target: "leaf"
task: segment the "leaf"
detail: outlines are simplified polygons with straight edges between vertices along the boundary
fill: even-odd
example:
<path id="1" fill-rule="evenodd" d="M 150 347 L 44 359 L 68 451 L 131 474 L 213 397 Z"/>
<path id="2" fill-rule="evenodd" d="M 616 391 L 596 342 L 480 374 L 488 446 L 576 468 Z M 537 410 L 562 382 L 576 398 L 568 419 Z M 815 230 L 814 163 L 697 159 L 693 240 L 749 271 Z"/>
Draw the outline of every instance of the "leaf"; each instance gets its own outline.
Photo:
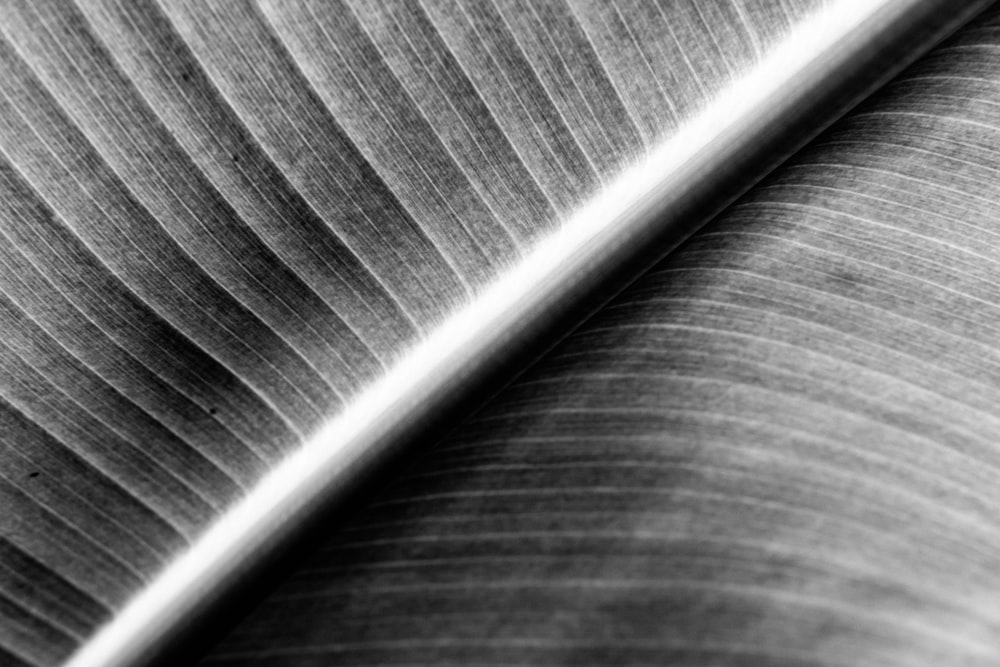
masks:
<path id="1" fill-rule="evenodd" d="M 373 470 L 492 390 L 840 113 L 986 3 L 856 3 L 786 2 L 647 5 L 488 3 L 231 3 L 10 0 L 0 11 L 0 318 L 0 659 L 13 664 L 54 665 L 81 649 L 71 664 L 130 664 L 155 658 L 260 570 L 325 507 L 335 505 Z M 859 292 L 897 289 L 893 274 L 851 269 L 836 275 Z M 980 158 L 975 132 L 949 169 Z M 653 378 L 624 393 L 652 400 L 662 394 Z M 711 260 L 743 256 L 705 238 Z M 729 365 L 759 373 L 753 355 Z"/>
<path id="2" fill-rule="evenodd" d="M 1000 356 L 995 327 L 1000 318 L 997 282 L 1000 189 L 997 182 L 1000 16 L 995 10 L 924 59 L 797 155 L 627 290 L 374 501 L 366 512 L 329 536 L 203 663 L 207 665 L 431 664 L 992 665 L 1000 659 L 997 625 L 1000 462 Z"/>

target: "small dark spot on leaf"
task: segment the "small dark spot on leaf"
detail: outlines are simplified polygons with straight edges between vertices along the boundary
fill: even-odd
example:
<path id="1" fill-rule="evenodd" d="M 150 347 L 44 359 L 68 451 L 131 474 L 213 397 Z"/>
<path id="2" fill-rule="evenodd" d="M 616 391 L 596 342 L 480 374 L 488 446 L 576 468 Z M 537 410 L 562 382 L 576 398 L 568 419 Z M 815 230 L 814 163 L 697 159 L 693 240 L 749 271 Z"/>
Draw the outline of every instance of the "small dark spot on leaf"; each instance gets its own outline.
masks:
<path id="1" fill-rule="evenodd" d="M 28 478 L 32 478 L 31 479 L 38 477 L 40 473 L 36 471 L 37 472 L 33 472 L 29 473 Z"/>
<path id="2" fill-rule="evenodd" d="M 239 162 L 239 155 L 237 154 L 233 154 L 232 157 L 232 161 L 235 162 Z"/>
<path id="3" fill-rule="evenodd" d="M 181 74 L 181 79 L 185 82 L 190 82 L 191 77 L 189 73 L 185 72 Z"/>
<path id="4" fill-rule="evenodd" d="M 218 412 L 216 408 L 213 407 L 209 409 L 209 414 L 213 416 L 217 414 L 217 412 Z"/>
<path id="5" fill-rule="evenodd" d="M 865 276 L 860 273 L 839 269 L 835 269 L 828 272 L 828 276 L 827 281 L 831 286 L 835 286 L 838 292 L 846 293 L 859 291 L 864 289 L 866 285 Z"/>

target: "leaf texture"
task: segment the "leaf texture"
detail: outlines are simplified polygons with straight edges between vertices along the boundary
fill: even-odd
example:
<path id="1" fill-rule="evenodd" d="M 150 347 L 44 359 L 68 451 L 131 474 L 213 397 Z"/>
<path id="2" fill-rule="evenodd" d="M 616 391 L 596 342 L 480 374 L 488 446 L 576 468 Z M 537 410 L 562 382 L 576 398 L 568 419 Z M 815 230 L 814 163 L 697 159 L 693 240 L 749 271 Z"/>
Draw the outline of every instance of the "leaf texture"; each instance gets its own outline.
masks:
<path id="1" fill-rule="evenodd" d="M 209 665 L 431 664 L 994 665 L 1000 658 L 998 552 L 1000 352 L 997 348 L 1000 187 L 996 178 L 1000 143 L 1000 13 L 992 11 L 934 52 L 806 148 L 598 314 L 379 497 L 364 514 L 338 532 L 208 658 Z"/>
<path id="2" fill-rule="evenodd" d="M 5 0 L 0 11 L 0 625 L 0 663 L 44 666 L 62 662 L 132 604 L 281 465 L 405 361 L 412 350 L 485 294 L 702 113 L 809 21 L 837 3 L 809 0 L 629 3 L 500 0 L 482 3 L 269 2 Z M 801 341 L 786 341 L 787 351 L 752 327 L 786 317 L 802 335 L 806 311 L 834 316 L 822 286 L 851 284 L 848 306 L 882 293 L 908 327 L 940 336 L 920 348 L 953 374 L 924 388 L 964 405 L 970 373 L 988 385 L 989 327 L 988 250 L 989 226 L 988 161 L 990 124 L 950 120 L 944 110 L 987 113 L 989 101 L 948 92 L 950 56 L 940 59 L 931 111 L 868 111 L 842 136 L 901 136 L 898 156 L 867 156 L 863 167 L 811 168 L 803 162 L 732 212 L 727 220 L 785 220 L 754 234 L 750 222 L 723 222 L 646 283 L 645 297 L 620 302 L 584 335 L 593 360 L 575 367 L 562 352 L 546 365 L 577 370 L 524 384 L 498 405 L 497 427 L 481 420 L 469 428 L 501 435 L 499 450 L 472 438 L 479 453 L 524 452 L 511 424 L 521 422 L 546 443 L 545 423 L 573 440 L 573 422 L 594 397 L 650 403 L 630 427 L 680 441 L 712 440 L 657 402 L 684 396 L 718 429 L 725 397 L 784 404 L 795 381 L 817 393 L 798 399 L 829 420 L 824 386 L 838 387 L 841 364 L 888 358 L 855 341 L 857 331 L 825 334 L 860 358 L 789 367 L 766 392 L 756 384 L 770 363 L 804 354 Z M 932 215 L 911 199 L 887 221 L 863 222 L 913 182 L 881 175 L 904 158 L 915 170 L 927 154 L 923 184 L 943 163 L 954 180 L 920 193 L 936 204 Z M 849 184 L 870 182 L 876 192 L 852 198 L 854 218 L 831 211 L 808 226 L 794 225 Z M 921 260 L 922 241 L 975 214 L 938 243 L 956 256 Z M 598 435 L 631 413 L 620 405 L 579 426 Z M 708 334 L 738 311 L 726 299 L 746 304 L 747 332 Z M 545 531 L 556 515 L 543 515 L 525 544 L 560 544 Z M 497 517 L 473 487 L 482 515 L 460 530 L 471 535 Z M 855 251 L 875 253 L 870 262 L 824 279 Z M 655 319 L 705 311 L 698 330 Z M 955 317 L 947 306 L 955 293 L 980 314 Z M 943 154 L 957 127 L 966 131 L 962 155 Z M 918 273 L 933 299 L 902 279 L 904 266 Z M 839 387 L 845 404 L 872 407 L 851 387 Z M 634 355 L 637 344 L 673 350 L 667 357 Z M 517 483 L 548 486 L 549 466 Z M 628 522 L 649 517 L 641 493 Z M 247 654 L 237 637 L 219 659 Z M 710 345 L 684 355 L 685 335 Z M 672 365 L 691 365 L 693 377 L 671 376 Z M 883 257 L 878 233 L 899 240 Z M 786 310 L 767 314 L 764 291 Z M 866 368 L 873 389 L 888 371 Z M 969 3 L 951 19 L 957 21 L 984 3 Z M 944 348 L 949 336 L 976 348 Z M 961 414 L 928 400 L 946 419 Z M 808 174 L 827 185 L 794 185 Z M 892 224 L 923 219 L 920 231 Z M 821 368 L 827 385 L 806 383 Z M 986 96 L 988 77 L 972 88 Z M 367 617 L 352 610 L 351 628 Z M 909 147 L 915 134 L 931 144 Z M 604 378 L 611 363 L 621 379 Z M 743 386 L 725 373 L 745 373 Z M 663 443 L 648 451 L 659 462 Z M 554 495 L 572 503 L 572 489 Z"/>

